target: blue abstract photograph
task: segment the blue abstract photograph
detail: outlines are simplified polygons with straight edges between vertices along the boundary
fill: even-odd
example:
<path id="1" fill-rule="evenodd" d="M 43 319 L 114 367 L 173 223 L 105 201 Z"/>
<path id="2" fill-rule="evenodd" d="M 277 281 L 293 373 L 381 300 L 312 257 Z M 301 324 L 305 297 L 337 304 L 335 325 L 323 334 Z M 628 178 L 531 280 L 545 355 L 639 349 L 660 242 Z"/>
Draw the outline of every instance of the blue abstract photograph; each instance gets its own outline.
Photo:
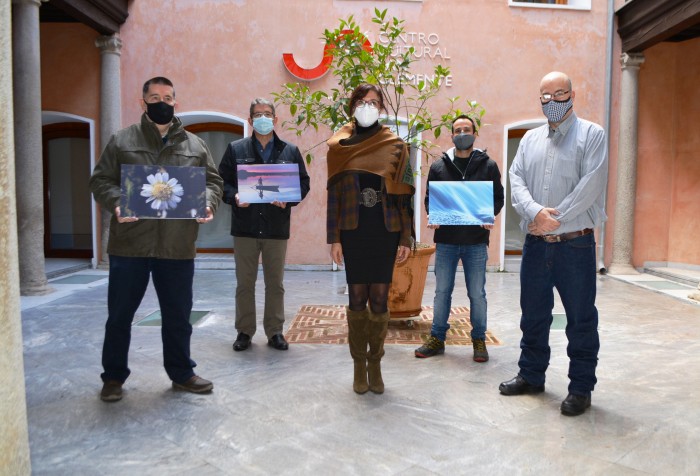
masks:
<path id="1" fill-rule="evenodd" d="M 429 186 L 429 224 L 446 225 L 473 225 L 494 224 L 493 183 L 489 181 L 430 181 Z"/>

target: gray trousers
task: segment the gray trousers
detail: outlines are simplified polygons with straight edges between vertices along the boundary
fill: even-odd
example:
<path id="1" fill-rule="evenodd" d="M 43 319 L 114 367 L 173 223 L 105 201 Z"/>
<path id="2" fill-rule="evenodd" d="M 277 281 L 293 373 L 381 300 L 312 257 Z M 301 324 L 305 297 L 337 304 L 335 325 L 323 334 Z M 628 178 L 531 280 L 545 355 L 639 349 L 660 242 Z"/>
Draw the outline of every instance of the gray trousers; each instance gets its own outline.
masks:
<path id="1" fill-rule="evenodd" d="M 237 331 L 253 336 L 257 326 L 255 288 L 258 272 L 258 265 L 261 255 L 265 290 L 265 298 L 263 322 L 263 327 L 267 337 L 282 333 L 285 319 L 284 312 L 284 288 L 283 281 L 285 260 L 288 240 L 246 238 L 242 237 L 234 237 L 234 254 L 237 284 L 235 296 L 236 304 L 236 315 L 235 326 Z"/>

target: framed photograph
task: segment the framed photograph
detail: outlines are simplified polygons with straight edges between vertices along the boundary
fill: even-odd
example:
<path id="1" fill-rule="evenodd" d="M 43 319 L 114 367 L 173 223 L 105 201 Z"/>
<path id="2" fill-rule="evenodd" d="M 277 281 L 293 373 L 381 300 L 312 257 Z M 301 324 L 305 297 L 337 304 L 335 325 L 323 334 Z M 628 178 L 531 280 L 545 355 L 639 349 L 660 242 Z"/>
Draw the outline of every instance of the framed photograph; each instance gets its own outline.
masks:
<path id="1" fill-rule="evenodd" d="M 141 219 L 190 219 L 206 217 L 206 174 L 205 167 L 130 165 L 121 165 L 121 187 L 120 212 L 122 217 L 137 217 Z"/>
<path id="2" fill-rule="evenodd" d="M 239 164 L 237 168 L 238 190 L 239 202 L 246 203 L 270 203 L 274 201 L 287 202 L 301 202 L 301 191 L 298 164 Z"/>
<path id="3" fill-rule="evenodd" d="M 448 225 L 471 225 L 494 224 L 495 220 L 493 198 L 493 183 L 489 181 L 430 181 L 429 186 L 430 195 L 429 204 L 429 224 Z"/>

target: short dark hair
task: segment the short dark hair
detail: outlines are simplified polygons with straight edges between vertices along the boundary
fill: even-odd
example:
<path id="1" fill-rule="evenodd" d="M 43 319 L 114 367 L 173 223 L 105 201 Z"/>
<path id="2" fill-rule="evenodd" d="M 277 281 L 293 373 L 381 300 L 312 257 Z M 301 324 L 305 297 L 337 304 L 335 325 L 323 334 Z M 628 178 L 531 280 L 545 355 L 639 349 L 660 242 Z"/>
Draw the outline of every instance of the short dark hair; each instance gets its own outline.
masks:
<path id="1" fill-rule="evenodd" d="M 354 111 L 356 103 L 367 95 L 370 91 L 374 91 L 379 97 L 380 105 L 380 109 L 384 109 L 384 97 L 382 92 L 380 88 L 376 85 L 367 83 L 364 83 L 357 86 L 353 91 L 350 97 L 349 104 L 349 111 L 351 115 Z"/>
<path id="2" fill-rule="evenodd" d="M 251 102 L 250 107 L 249 114 L 252 119 L 254 113 L 254 109 L 256 105 L 264 105 L 270 107 L 272 111 L 273 116 L 277 115 L 276 114 L 275 110 L 275 106 L 273 102 L 267 99 L 263 98 L 256 98 Z"/>
<path id="3" fill-rule="evenodd" d="M 173 83 L 167 78 L 159 76 L 160 77 L 155 77 L 150 79 L 144 83 L 142 91 L 144 98 L 148 92 L 150 85 L 155 84 L 159 84 L 169 86 L 173 88 L 173 97 L 175 97 L 175 92 Z"/>
<path id="4" fill-rule="evenodd" d="M 477 131 L 476 124 L 474 120 L 472 118 L 465 114 L 461 114 L 453 119 L 452 123 L 451 128 L 452 133 L 454 133 L 454 123 L 458 121 L 458 120 L 465 119 L 469 120 L 472 125 L 472 132 L 475 134 Z"/>

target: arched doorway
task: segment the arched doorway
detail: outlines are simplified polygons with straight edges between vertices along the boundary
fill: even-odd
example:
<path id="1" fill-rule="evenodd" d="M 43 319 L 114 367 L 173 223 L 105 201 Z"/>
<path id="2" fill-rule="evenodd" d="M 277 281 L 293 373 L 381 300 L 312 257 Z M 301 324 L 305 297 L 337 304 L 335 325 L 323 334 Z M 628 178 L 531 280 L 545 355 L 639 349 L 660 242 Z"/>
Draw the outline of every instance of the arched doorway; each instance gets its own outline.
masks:
<path id="1" fill-rule="evenodd" d="M 502 174 L 506 177 L 504 181 L 505 195 L 505 202 L 502 218 L 503 222 L 501 240 L 503 270 L 507 272 L 515 272 L 519 271 L 525 235 L 520 229 L 520 217 L 513 207 L 511 198 L 509 177 L 508 173 L 522 138 L 528 130 L 544 125 L 545 120 L 537 120 L 523 121 L 505 125 L 504 138 L 504 156 Z"/>
<path id="2" fill-rule="evenodd" d="M 44 248 L 45 258 L 90 259 L 95 266 L 96 242 L 95 207 L 88 188 L 88 181 L 94 166 L 94 120 L 62 112 L 44 111 L 42 118 L 44 216 L 45 221 Z"/>
<path id="3" fill-rule="evenodd" d="M 197 135 L 206 142 L 217 168 L 229 143 L 235 140 L 245 137 L 248 122 L 234 116 L 205 112 L 190 112 L 178 115 L 188 131 Z M 230 233 L 231 221 L 231 210 L 230 205 L 221 202 L 212 222 L 200 227 L 196 244 L 198 253 L 232 253 L 234 248 Z"/>

